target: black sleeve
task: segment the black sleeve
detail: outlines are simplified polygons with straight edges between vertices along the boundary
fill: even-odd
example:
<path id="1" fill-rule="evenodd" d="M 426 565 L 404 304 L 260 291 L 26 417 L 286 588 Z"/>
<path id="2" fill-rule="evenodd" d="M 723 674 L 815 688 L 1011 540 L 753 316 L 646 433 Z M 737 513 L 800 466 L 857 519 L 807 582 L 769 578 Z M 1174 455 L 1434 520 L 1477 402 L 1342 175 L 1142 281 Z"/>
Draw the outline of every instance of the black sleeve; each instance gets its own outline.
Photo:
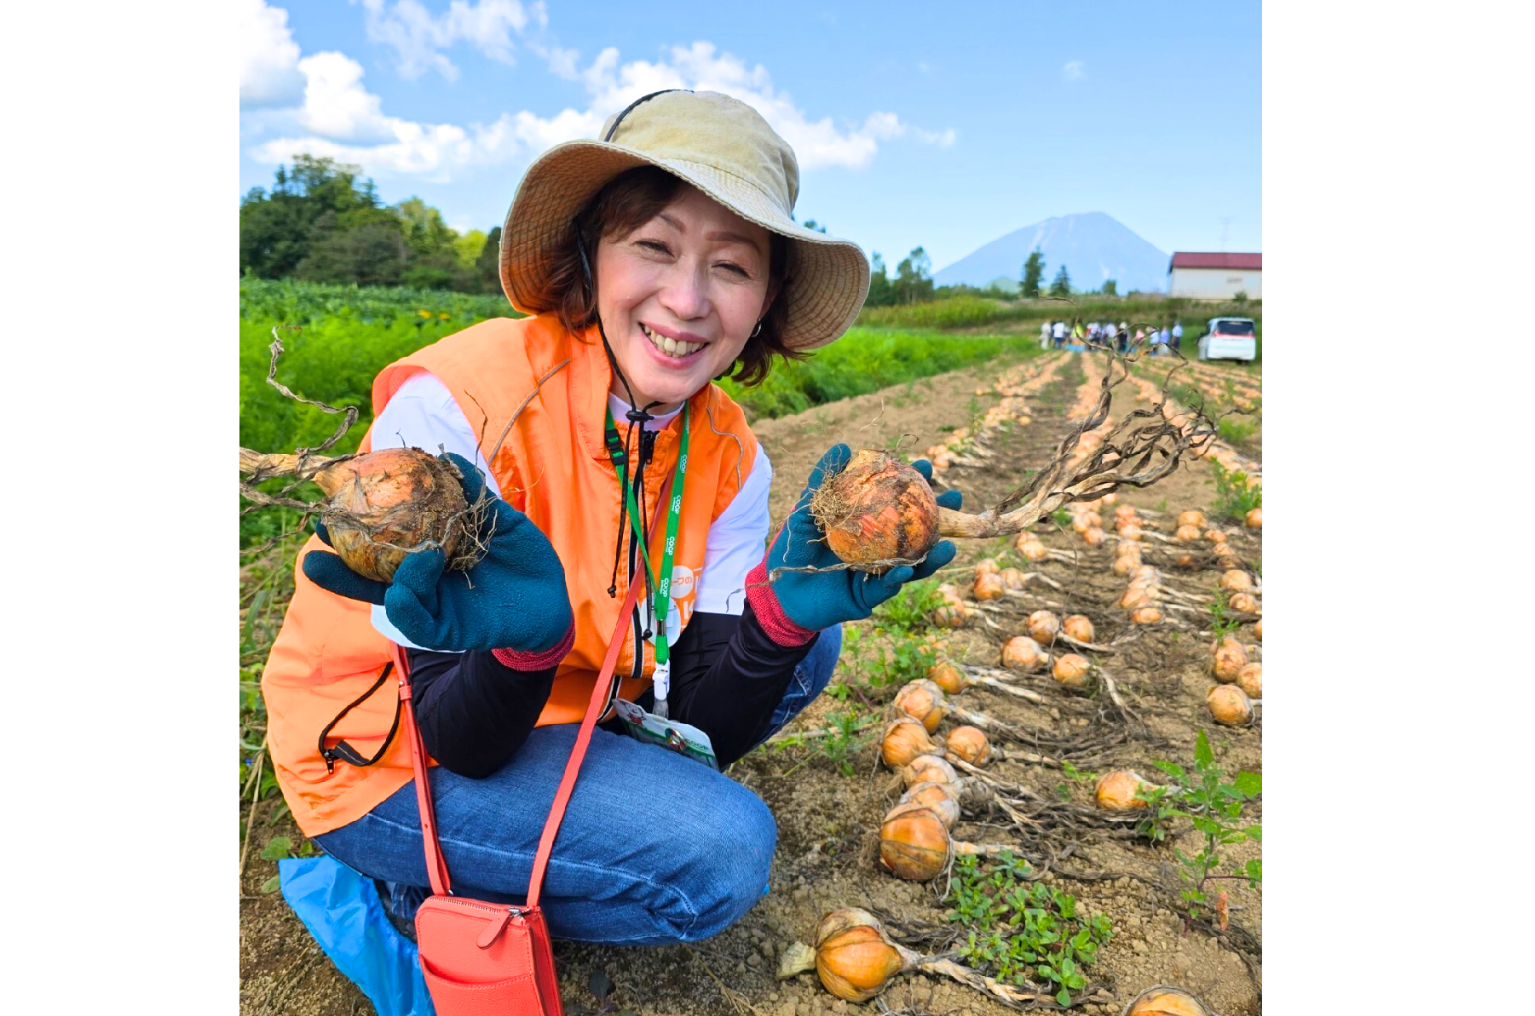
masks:
<path id="1" fill-rule="evenodd" d="M 507 762 L 528 737 L 552 689 L 555 667 L 529 673 L 506 667 L 487 650 L 455 654 L 412 649 L 407 651 L 412 689 L 412 702 L 427 751 L 438 763 L 453 772 L 473 778 L 485 778 Z"/>
<path id="2" fill-rule="evenodd" d="M 770 640 L 748 603 L 742 615 L 694 612 L 672 653 L 672 679 L 668 702 L 670 716 L 699 728 L 709 735 L 721 768 L 742 757 L 761 736 L 784 695 L 796 666 L 806 657 L 819 635 L 803 646 L 784 647 Z"/>

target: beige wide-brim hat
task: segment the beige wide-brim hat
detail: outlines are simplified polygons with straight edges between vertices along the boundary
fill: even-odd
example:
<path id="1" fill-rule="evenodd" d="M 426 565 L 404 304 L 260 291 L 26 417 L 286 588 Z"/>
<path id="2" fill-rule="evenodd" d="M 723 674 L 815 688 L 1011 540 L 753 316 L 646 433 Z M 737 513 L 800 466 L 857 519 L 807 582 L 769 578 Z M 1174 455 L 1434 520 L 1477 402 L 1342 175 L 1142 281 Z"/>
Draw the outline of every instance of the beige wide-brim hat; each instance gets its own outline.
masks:
<path id="1" fill-rule="evenodd" d="M 518 188 L 503 229 L 500 245 L 500 276 L 505 293 L 515 309 L 532 315 L 552 309 L 547 282 L 557 251 L 570 241 L 575 219 L 600 189 L 620 173 L 637 166 L 656 166 L 679 177 L 746 220 L 787 238 L 793 250 L 782 300 L 787 300 L 787 325 L 782 336 L 785 346 L 802 351 L 833 342 L 853 324 L 869 290 L 869 263 L 858 245 L 797 225 L 792 214 L 799 186 L 797 160 L 792 150 L 751 106 L 719 93 L 676 90 L 652 94 L 606 121 L 600 141 L 572 141 L 553 146 L 532 164 Z"/>

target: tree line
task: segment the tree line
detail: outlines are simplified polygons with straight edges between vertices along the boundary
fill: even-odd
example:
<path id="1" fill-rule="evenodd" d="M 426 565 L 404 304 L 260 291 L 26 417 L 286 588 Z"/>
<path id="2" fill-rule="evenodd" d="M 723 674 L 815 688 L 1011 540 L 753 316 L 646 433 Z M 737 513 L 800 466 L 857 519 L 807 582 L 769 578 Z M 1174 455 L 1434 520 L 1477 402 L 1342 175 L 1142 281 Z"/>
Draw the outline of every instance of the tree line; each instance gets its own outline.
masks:
<path id="1" fill-rule="evenodd" d="M 376 286 L 406 286 L 492 294 L 501 292 L 498 263 L 499 225 L 486 233 L 474 229 L 462 235 L 445 223 L 439 210 L 414 197 L 384 206 L 372 180 L 362 178 L 360 168 L 313 156 L 297 155 L 291 167 L 278 166 L 272 189 L 252 188 L 240 201 L 240 267 L 242 275 Z"/>

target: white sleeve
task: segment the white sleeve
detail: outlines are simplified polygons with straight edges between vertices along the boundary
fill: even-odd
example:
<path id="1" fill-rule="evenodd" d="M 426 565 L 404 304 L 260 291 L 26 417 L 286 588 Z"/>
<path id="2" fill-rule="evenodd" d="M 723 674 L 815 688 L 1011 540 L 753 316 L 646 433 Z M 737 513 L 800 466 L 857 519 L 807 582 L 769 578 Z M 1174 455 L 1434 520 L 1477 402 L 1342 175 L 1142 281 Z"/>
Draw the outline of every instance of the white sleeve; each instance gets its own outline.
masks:
<path id="1" fill-rule="evenodd" d="M 372 429 L 372 448 L 399 447 L 418 447 L 432 454 L 452 452 L 475 464 L 482 474 L 489 489 L 499 497 L 498 485 L 479 449 L 475 434 L 446 386 L 432 374 L 421 371 L 405 381 L 376 417 Z M 371 619 L 375 629 L 395 643 L 412 648 L 422 648 L 409 641 L 389 622 L 383 606 L 373 605 Z"/>
<path id="2" fill-rule="evenodd" d="M 772 477 L 772 467 L 764 448 L 759 444 L 753 467 L 732 501 L 710 527 L 693 609 L 697 611 L 741 615 L 745 605 L 745 580 L 747 573 L 761 561 L 765 552 L 770 522 L 768 495 Z"/>

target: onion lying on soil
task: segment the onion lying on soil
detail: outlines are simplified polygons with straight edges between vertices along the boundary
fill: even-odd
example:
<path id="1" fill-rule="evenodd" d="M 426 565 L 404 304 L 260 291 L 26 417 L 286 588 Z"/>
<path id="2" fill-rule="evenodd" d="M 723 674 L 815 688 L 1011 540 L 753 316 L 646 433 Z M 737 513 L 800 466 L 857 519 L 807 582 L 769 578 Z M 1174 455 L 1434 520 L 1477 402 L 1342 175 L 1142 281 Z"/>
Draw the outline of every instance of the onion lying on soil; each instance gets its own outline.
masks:
<path id="1" fill-rule="evenodd" d="M 970 725 L 962 725 L 950 731 L 945 740 L 949 752 L 973 766 L 985 766 L 991 756 L 991 747 L 989 738 L 980 728 Z"/>
<path id="2" fill-rule="evenodd" d="M 1205 527 L 1207 523 L 1206 515 L 1201 511 L 1197 510 L 1187 510 L 1180 512 L 1176 519 L 1176 523 L 1178 527 L 1189 526 L 1201 528 Z"/>
<path id="3" fill-rule="evenodd" d="M 458 472 L 448 461 L 416 448 L 388 448 L 364 454 L 333 459 L 262 453 L 240 448 L 240 472 L 250 474 L 253 483 L 269 477 L 301 475 L 313 481 L 328 498 L 321 513 L 335 551 L 352 571 L 384 583 L 391 580 L 397 567 L 414 548 L 434 545 L 443 548 L 451 567 L 467 569 L 479 560 L 480 552 L 461 540 L 468 510 Z"/>
<path id="4" fill-rule="evenodd" d="M 1261 663 L 1253 662 L 1242 667 L 1235 682 L 1250 699 L 1262 699 L 1262 688 L 1263 684 Z"/>
<path id="5" fill-rule="evenodd" d="M 1158 985 L 1145 989 L 1122 1010 L 1121 1016 L 1212 1016 L 1209 1010 L 1193 995 L 1176 987 Z"/>
<path id="6" fill-rule="evenodd" d="M 1212 671 L 1217 680 L 1224 683 L 1235 682 L 1242 668 L 1249 663 L 1244 647 L 1235 638 L 1225 638 L 1218 643 L 1213 652 Z"/>
<path id="7" fill-rule="evenodd" d="M 1033 612 L 1028 616 L 1025 626 L 1028 635 L 1042 645 L 1047 644 L 1055 639 L 1061 629 L 1060 617 L 1051 611 L 1042 609 Z"/>
<path id="8" fill-rule="evenodd" d="M 1094 641 L 1095 631 L 1090 619 L 1084 615 L 1074 614 L 1066 617 L 1063 622 L 1063 629 L 1065 634 L 1076 641 L 1090 643 Z"/>
<path id="9" fill-rule="evenodd" d="M 1000 574 L 993 572 L 976 575 L 973 588 L 974 599 L 978 601 L 986 601 L 1000 599 L 1004 594 L 1005 587 Z"/>
<path id="10" fill-rule="evenodd" d="M 1156 606 L 1142 606 L 1134 609 L 1130 612 L 1130 621 L 1135 624 L 1146 625 L 1159 623 L 1164 618 L 1161 612 Z"/>
<path id="11" fill-rule="evenodd" d="M 1148 802 L 1135 798 L 1136 790 L 1146 783 L 1138 774 L 1131 770 L 1120 769 L 1104 774 L 1099 780 L 1095 788 L 1095 799 L 1098 806 L 1106 810 L 1117 811 L 1125 811 L 1148 807 Z"/>
<path id="12" fill-rule="evenodd" d="M 927 807 L 940 817 L 950 830 L 956 825 L 962 816 L 961 805 L 957 790 L 953 784 L 934 782 L 923 782 L 916 784 L 905 790 L 899 799 L 899 803 L 915 802 Z"/>
<path id="13" fill-rule="evenodd" d="M 898 691 L 893 703 L 896 709 L 918 721 L 929 734 L 935 732 L 945 712 L 944 693 L 934 682 L 924 679 L 909 682 Z"/>
<path id="14" fill-rule="evenodd" d="M 887 813 L 881 825 L 879 859 L 882 867 L 901 878 L 916 881 L 927 881 L 943 873 L 956 853 L 990 856 L 1017 848 L 998 844 L 977 844 L 954 840 L 940 817 L 933 811 L 915 802 L 897 805 Z"/>
<path id="15" fill-rule="evenodd" d="M 1029 671 L 1037 670 L 1050 662 L 1050 655 L 1044 651 L 1036 640 L 1027 636 L 1016 636 L 1003 645 L 1001 652 L 1001 665 L 1005 668 Z"/>
<path id="16" fill-rule="evenodd" d="M 1251 576 L 1245 571 L 1238 569 L 1232 569 L 1223 573 L 1218 587 L 1223 590 L 1249 592 L 1255 588 Z"/>
<path id="17" fill-rule="evenodd" d="M 1224 725 L 1241 726 L 1250 723 L 1253 718 L 1253 709 L 1250 699 L 1242 689 L 1234 684 L 1219 684 L 1210 689 L 1207 695 L 1207 704 L 1215 721 Z"/>
<path id="18" fill-rule="evenodd" d="M 1259 604 L 1257 599 L 1253 594 L 1246 592 L 1236 592 L 1229 597 L 1227 605 L 1234 611 L 1251 614 L 1259 612 Z"/>
<path id="19" fill-rule="evenodd" d="M 1246 513 L 1244 520 L 1246 527 L 1252 529 L 1262 529 L 1262 511 L 1261 507 L 1255 507 Z"/>
<path id="20" fill-rule="evenodd" d="M 1089 686 L 1092 667 L 1091 661 L 1079 654 L 1071 653 L 1062 655 L 1055 660 L 1052 669 L 1052 676 L 1059 685 L 1073 689 L 1084 689 Z"/>

